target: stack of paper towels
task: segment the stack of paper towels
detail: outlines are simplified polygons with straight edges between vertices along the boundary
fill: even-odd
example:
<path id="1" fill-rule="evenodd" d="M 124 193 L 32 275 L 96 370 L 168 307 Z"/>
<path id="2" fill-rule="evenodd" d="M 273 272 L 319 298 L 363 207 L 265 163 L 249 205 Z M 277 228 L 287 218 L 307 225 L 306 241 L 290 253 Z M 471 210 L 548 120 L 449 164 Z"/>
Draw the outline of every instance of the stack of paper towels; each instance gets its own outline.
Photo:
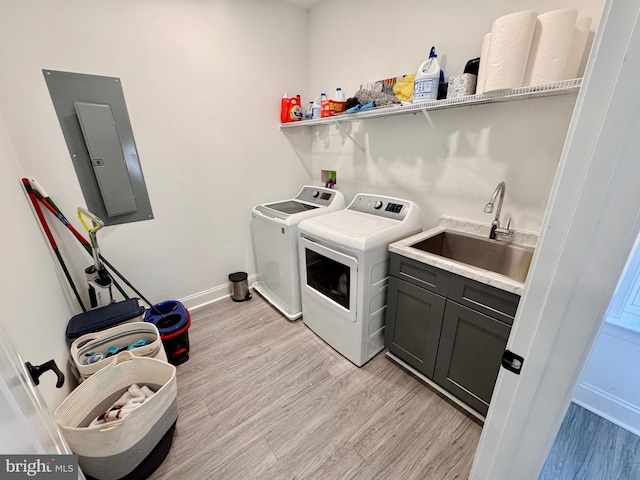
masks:
<path id="1" fill-rule="evenodd" d="M 578 9 L 561 9 L 539 15 L 531 11 L 518 12 L 496 19 L 492 25 L 491 32 L 486 34 L 483 39 L 476 93 L 480 94 L 486 92 L 554 82 L 576 78 L 587 43 L 592 19 L 588 17 L 578 19 Z"/>

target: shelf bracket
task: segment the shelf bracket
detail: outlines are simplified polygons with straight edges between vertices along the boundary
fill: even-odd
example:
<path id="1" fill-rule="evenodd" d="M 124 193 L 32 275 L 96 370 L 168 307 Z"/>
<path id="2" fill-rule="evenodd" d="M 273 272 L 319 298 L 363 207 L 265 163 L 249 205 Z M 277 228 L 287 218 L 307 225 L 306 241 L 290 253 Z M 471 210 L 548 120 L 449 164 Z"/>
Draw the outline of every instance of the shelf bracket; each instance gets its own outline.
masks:
<path id="1" fill-rule="evenodd" d="M 354 144 L 361 152 L 364 156 L 365 152 L 365 151 L 364 147 L 359 144 L 353 137 L 345 128 L 342 124 L 342 122 L 336 121 L 335 120 L 335 125 L 346 135 L 349 137 L 349 138 Z"/>
<path id="2" fill-rule="evenodd" d="M 430 116 L 428 111 L 425 109 L 421 109 L 421 110 L 425 117 L 429 125 L 434 133 L 440 141 L 441 144 L 445 153 L 445 157 L 448 157 L 449 153 L 449 149 L 448 146 L 439 133 L 436 128 Z"/>

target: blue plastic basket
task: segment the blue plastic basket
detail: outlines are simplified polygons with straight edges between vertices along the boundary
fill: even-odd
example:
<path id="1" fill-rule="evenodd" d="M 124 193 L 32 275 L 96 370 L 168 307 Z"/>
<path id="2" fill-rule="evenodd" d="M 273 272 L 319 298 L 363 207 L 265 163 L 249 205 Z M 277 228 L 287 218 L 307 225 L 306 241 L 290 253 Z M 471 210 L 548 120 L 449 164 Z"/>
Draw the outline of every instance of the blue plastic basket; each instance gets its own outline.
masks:
<path id="1" fill-rule="evenodd" d="M 146 309 L 144 316 L 144 321 L 152 323 L 158 328 L 169 362 L 176 365 L 186 362 L 189 358 L 189 351 L 190 347 L 189 342 L 188 331 L 191 322 L 191 318 L 189 312 L 180 301 L 170 300 L 154 305 L 154 309 Z"/>

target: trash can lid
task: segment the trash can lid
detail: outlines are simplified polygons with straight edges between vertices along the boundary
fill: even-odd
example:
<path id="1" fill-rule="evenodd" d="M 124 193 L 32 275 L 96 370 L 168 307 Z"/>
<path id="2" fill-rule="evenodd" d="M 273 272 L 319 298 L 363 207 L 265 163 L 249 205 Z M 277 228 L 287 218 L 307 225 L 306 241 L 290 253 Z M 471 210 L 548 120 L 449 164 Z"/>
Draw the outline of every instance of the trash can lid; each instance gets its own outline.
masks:
<path id="1" fill-rule="evenodd" d="M 247 278 L 247 273 L 245 272 L 235 272 L 228 275 L 230 281 L 235 282 L 241 282 L 246 280 Z"/>

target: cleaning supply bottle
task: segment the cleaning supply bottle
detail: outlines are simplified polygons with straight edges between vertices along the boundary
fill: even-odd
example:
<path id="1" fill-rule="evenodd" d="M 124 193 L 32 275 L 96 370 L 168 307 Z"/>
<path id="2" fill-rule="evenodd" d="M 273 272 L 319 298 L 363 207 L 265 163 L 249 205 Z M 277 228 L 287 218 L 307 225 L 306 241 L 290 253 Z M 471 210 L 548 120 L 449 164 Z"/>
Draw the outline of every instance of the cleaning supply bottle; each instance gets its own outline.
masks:
<path id="1" fill-rule="evenodd" d="M 303 116 L 302 107 L 300 101 L 300 95 L 296 95 L 298 96 L 290 98 L 289 117 L 287 121 L 291 122 L 303 120 Z"/>
<path id="2" fill-rule="evenodd" d="M 338 115 L 344 113 L 345 109 L 346 102 L 346 98 L 344 93 L 340 87 L 337 87 L 335 93 L 331 103 L 332 103 L 331 107 L 332 107 L 331 115 Z"/>
<path id="3" fill-rule="evenodd" d="M 420 66 L 415 77 L 414 86 L 414 93 L 413 102 L 416 103 L 434 100 L 437 100 L 440 77 L 440 65 L 435 52 L 435 47 L 432 47 L 428 59 L 423 62 Z"/>
<path id="4" fill-rule="evenodd" d="M 323 94 L 321 94 L 321 96 L 316 98 L 313 103 L 312 110 L 312 114 L 311 118 L 313 119 L 317 119 L 321 117 L 321 99 Z"/>
<path id="5" fill-rule="evenodd" d="M 310 101 L 305 114 L 305 119 L 308 120 L 313 118 L 313 113 L 314 101 Z"/>
<path id="6" fill-rule="evenodd" d="M 289 119 L 291 104 L 291 100 L 288 98 L 286 93 L 285 92 L 281 100 L 281 108 L 280 119 L 281 123 L 286 123 L 290 121 Z"/>
<path id="7" fill-rule="evenodd" d="M 325 103 L 328 99 L 325 93 L 323 91 L 319 97 L 315 99 L 313 109 L 312 117 L 313 119 L 317 119 L 322 117 L 322 102 L 325 101 Z"/>
<path id="8" fill-rule="evenodd" d="M 296 95 L 297 100 L 297 104 L 300 106 L 299 111 L 300 112 L 296 111 L 296 120 L 300 121 L 305 119 L 304 118 L 304 112 L 300 94 Z"/>

